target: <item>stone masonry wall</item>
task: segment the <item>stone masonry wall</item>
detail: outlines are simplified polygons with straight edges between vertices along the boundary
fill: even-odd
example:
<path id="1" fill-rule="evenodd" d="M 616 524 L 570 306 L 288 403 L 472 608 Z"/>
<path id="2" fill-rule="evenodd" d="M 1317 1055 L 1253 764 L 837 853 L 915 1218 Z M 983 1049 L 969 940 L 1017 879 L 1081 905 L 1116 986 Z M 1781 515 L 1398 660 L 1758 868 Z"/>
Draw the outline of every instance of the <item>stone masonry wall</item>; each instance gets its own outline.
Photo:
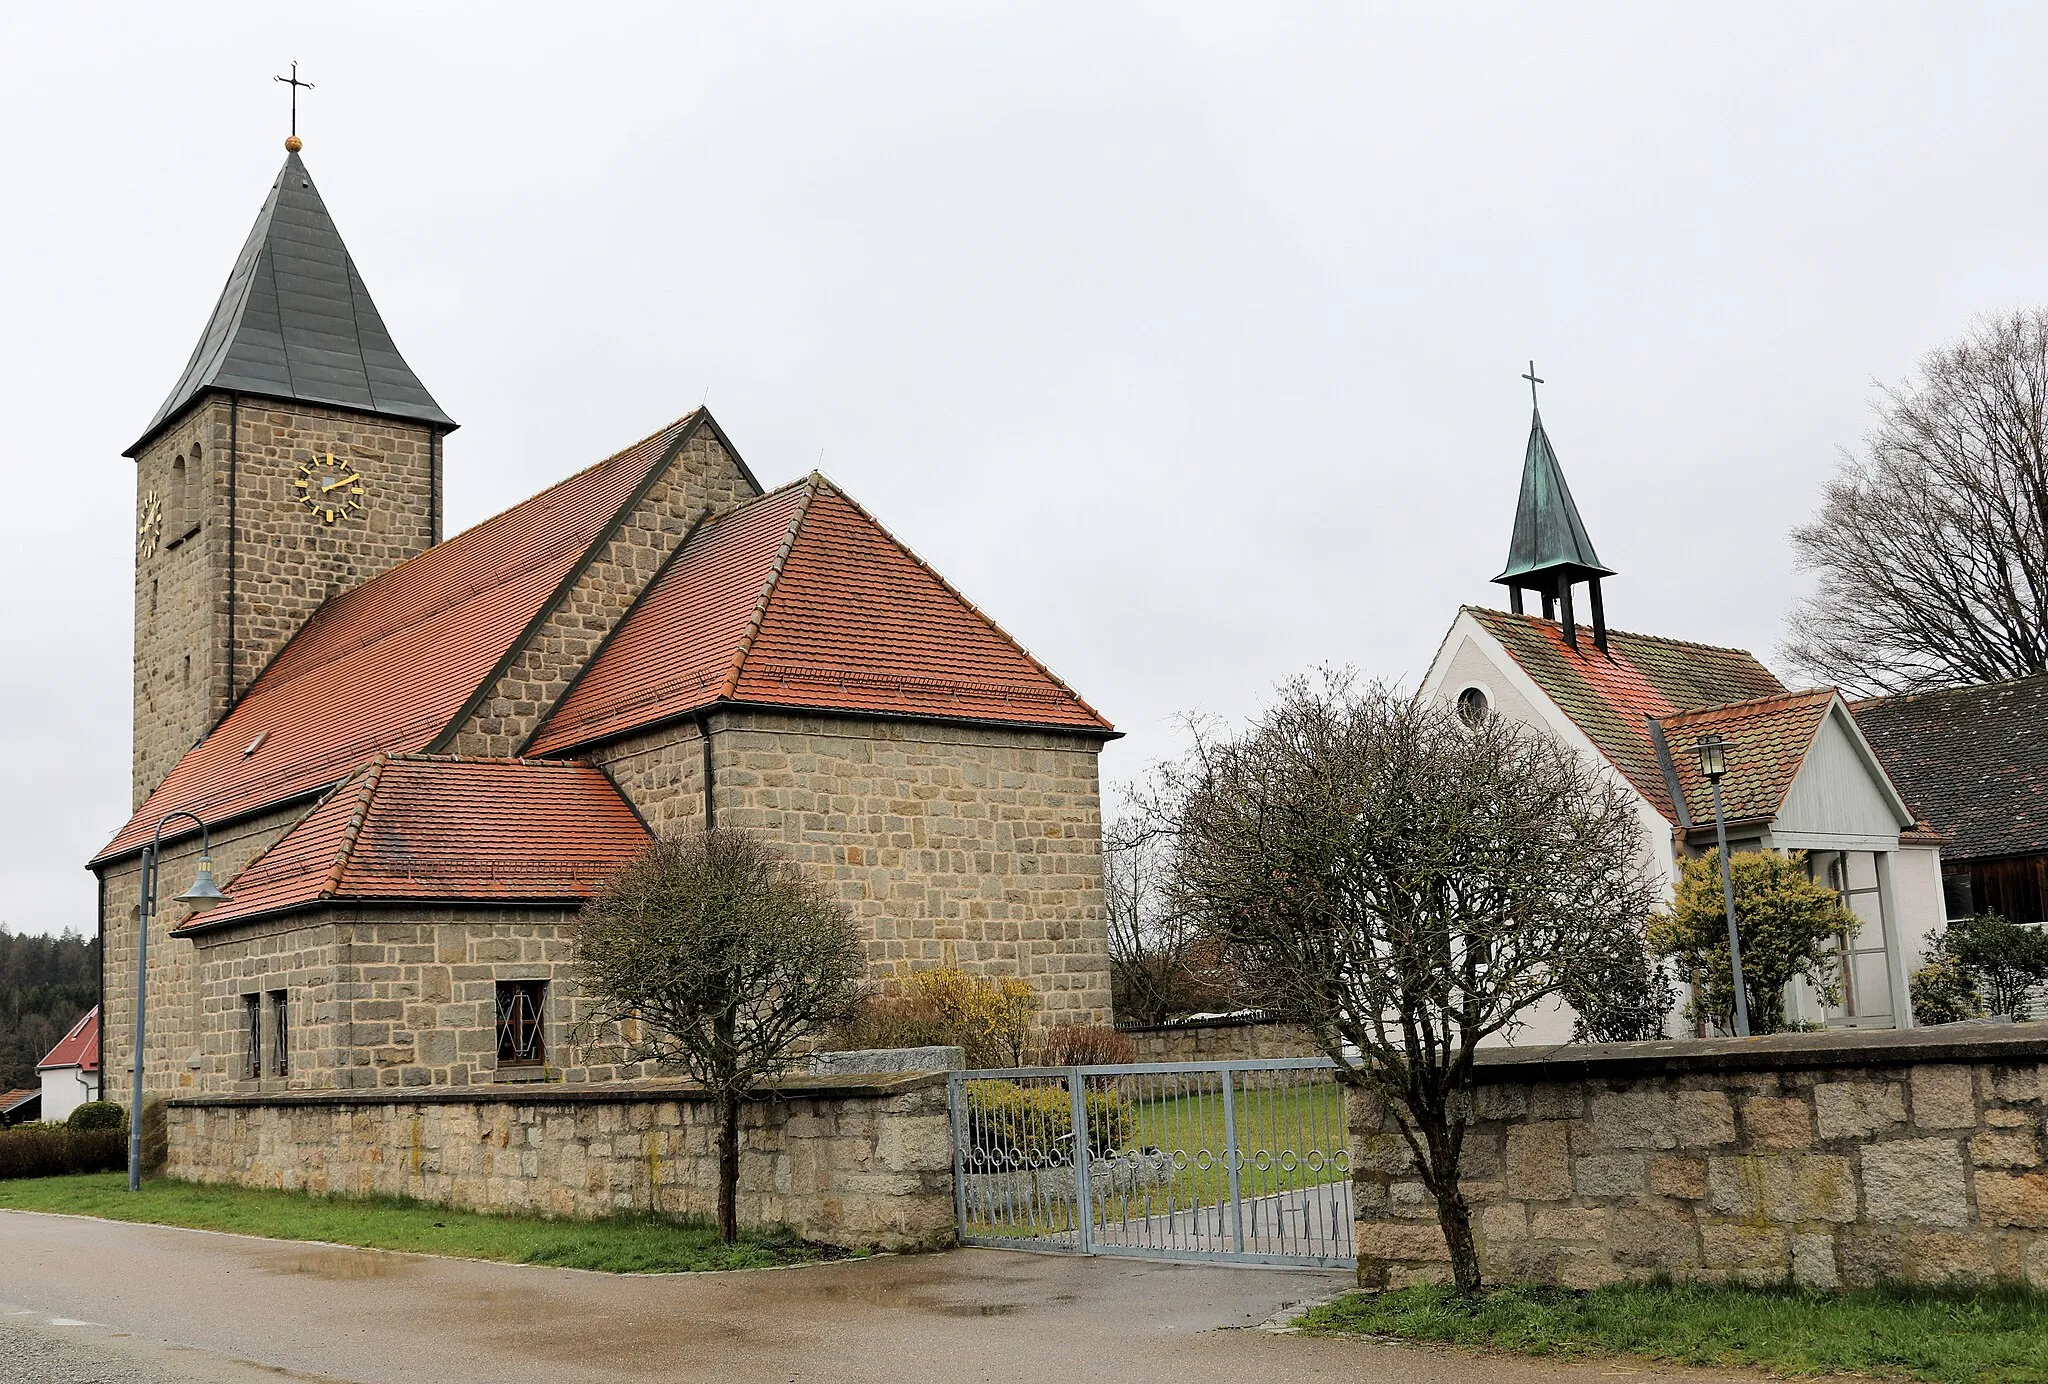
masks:
<path id="1" fill-rule="evenodd" d="M 1199 1021 L 1124 1029 L 1136 1051 L 1135 1062 L 1202 1062 L 1260 1060 L 1320 1056 L 1322 1051 L 1306 1031 L 1290 1025 L 1235 1020 Z"/>
<path id="2" fill-rule="evenodd" d="M 132 798 L 138 805 L 323 601 L 417 555 L 436 540 L 439 451 L 430 428 L 309 405 L 213 398 L 201 404 L 137 456 L 137 505 L 154 492 L 165 509 L 161 534 L 136 547 L 134 701 Z M 300 463 L 330 451 L 354 463 L 367 485 L 361 509 L 329 526 L 302 504 L 293 485 Z M 234 667 L 228 666 L 231 625 Z"/>
<path id="3" fill-rule="evenodd" d="M 202 1090 L 230 1094 L 464 1086 L 496 1082 L 598 1082 L 654 1075 L 651 1064 L 630 1063 L 591 1026 L 576 982 L 565 928 L 573 913 L 565 908 L 369 909 L 329 908 L 196 938 L 195 985 L 199 995 Z M 496 987 L 507 980 L 545 980 L 545 1064 L 500 1069 L 497 1059 Z M 284 1078 L 273 1075 L 274 1059 L 266 1052 L 262 1076 L 247 1077 L 243 996 L 285 990 L 290 1006 L 291 1060 Z"/>
<path id="4" fill-rule="evenodd" d="M 354 1195 L 401 1195 L 480 1210 L 591 1218 L 632 1209 L 708 1218 L 715 1210 L 715 1117 L 700 1094 L 681 1087 L 611 1087 L 370 1095 L 181 1099 L 170 1108 L 169 1176 L 183 1180 Z M 739 1208 L 743 1226 L 789 1225 L 807 1238 L 850 1248 L 919 1249 L 949 1246 L 955 1233 L 951 1135 L 942 1074 L 791 1081 L 743 1109 Z"/>
<path id="5" fill-rule="evenodd" d="M 641 502 L 599 552 L 451 742 L 452 753 L 501 756 L 518 753 L 637 596 L 650 584 L 664 561 L 706 511 L 719 512 L 756 496 L 753 486 L 725 448 L 707 429 L 684 444 Z"/>
<path id="6" fill-rule="evenodd" d="M 1650 1275 L 1856 1287 L 1880 1281 L 2024 1280 L 2048 1289 L 2048 1166 L 2043 1163 L 2044 1108 L 2048 1108 L 2048 1025 L 1786 1035 L 1761 1038 L 1487 1052 L 1462 1174 L 1487 1277 L 1583 1287 Z M 1442 1237 L 1404 1141 L 1372 1097 L 1351 1093 L 1360 1285 L 1379 1289 L 1447 1275 Z"/>
<path id="7" fill-rule="evenodd" d="M 1110 1012 L 1096 741 L 1040 732 L 796 713 L 719 712 L 713 722 L 714 792 L 717 824 L 761 832 L 827 879 L 869 936 L 872 978 L 881 985 L 900 984 L 912 969 L 951 964 L 984 976 L 1021 976 L 1038 991 L 1046 1021 L 1108 1022 Z M 592 755 L 657 829 L 702 824 L 701 745 L 694 733 L 667 729 L 617 741 Z"/>

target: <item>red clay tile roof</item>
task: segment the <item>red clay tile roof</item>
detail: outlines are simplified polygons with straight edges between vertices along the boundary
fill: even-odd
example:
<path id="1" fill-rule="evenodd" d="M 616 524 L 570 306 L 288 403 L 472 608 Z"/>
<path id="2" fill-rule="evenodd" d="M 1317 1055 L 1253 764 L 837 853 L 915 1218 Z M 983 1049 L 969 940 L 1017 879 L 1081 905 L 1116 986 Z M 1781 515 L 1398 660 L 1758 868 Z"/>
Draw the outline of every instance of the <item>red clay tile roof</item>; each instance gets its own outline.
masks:
<path id="1" fill-rule="evenodd" d="M 187 920 L 177 931 L 186 933 L 320 903 L 419 901 L 504 904 L 581 901 L 609 874 L 639 855 L 652 836 L 603 772 L 583 762 L 382 755 L 323 800 L 312 813 L 224 886 L 233 901 Z"/>
<path id="2" fill-rule="evenodd" d="M 188 810 L 216 823 L 319 792 L 379 753 L 419 751 L 432 743 L 456 716 L 657 466 L 701 415 L 694 414 L 321 606 L 218 726 L 184 757 L 92 864 L 97 864 L 146 844 L 157 822 L 173 810 Z"/>
<path id="3" fill-rule="evenodd" d="M 1109 723 L 831 483 L 816 475 L 737 510 L 697 535 L 656 582 L 539 730 L 527 752 L 557 753 L 722 702 L 1028 724 L 1109 733 Z"/>
<path id="4" fill-rule="evenodd" d="M 39 1098 L 41 1094 L 40 1087 L 17 1089 L 0 1094 L 0 1116 L 10 1115 L 16 1108 Z"/>
<path id="5" fill-rule="evenodd" d="M 1776 817 L 1810 746 L 1837 695 L 1833 689 L 1813 689 L 1664 717 L 1661 723 L 1693 824 L 1712 824 L 1711 783 L 1700 773 L 1695 742 L 1703 735 L 1717 732 L 1727 740 L 1727 770 L 1720 784 L 1727 821 L 1767 821 Z"/>
<path id="6" fill-rule="evenodd" d="M 2020 679 L 1856 702 L 1852 713 L 1908 803 L 1944 834 L 1944 858 L 1959 860 L 2048 853 L 2048 673 Z"/>
<path id="7" fill-rule="evenodd" d="M 1582 626 L 1577 650 L 1565 641 L 1559 622 L 1468 606 L 1466 612 L 1501 643 L 1510 656 L 1590 739 L 1641 795 L 1673 822 L 1677 818 L 1647 729 L 1646 718 L 1783 694 L 1785 687 L 1748 652 L 1610 630 L 1608 652 L 1602 655 Z"/>
<path id="8" fill-rule="evenodd" d="M 88 1072 L 96 1072 L 99 1067 L 98 1051 L 99 1011 L 97 1005 L 80 1018 L 38 1064 L 38 1071 L 59 1068 L 76 1067 Z"/>

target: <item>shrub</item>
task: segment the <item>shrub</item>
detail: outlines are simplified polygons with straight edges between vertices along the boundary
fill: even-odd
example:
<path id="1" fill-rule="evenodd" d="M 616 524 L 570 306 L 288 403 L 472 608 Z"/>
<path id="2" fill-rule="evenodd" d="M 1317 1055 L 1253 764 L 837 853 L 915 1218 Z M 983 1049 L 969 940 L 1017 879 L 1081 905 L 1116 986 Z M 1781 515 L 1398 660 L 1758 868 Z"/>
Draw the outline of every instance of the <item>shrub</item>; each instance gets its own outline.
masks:
<path id="1" fill-rule="evenodd" d="M 167 1105 L 163 1097 L 146 1097 L 143 1104 L 140 1127 L 139 1154 L 140 1170 L 143 1174 L 153 1176 L 161 1172 L 168 1160 L 168 1134 Z M 121 1164 L 125 1165 L 125 1149 Z"/>
<path id="2" fill-rule="evenodd" d="M 1954 958 L 1930 948 L 1931 953 L 1922 967 L 1914 972 L 1910 980 L 1911 1003 L 1916 1024 L 1931 1025 L 1958 1022 L 1975 1017 L 1981 1010 L 1981 999 L 1970 976 Z"/>
<path id="3" fill-rule="evenodd" d="M 0 1179 L 39 1177 L 114 1170 L 126 1167 L 127 1143 L 124 1131 L 100 1129 L 79 1131 L 53 1126 L 40 1128 L 17 1128 L 0 1132 Z"/>
<path id="4" fill-rule="evenodd" d="M 2017 1021 L 2027 1021 L 2031 1016 L 2032 991 L 2048 978 L 2048 932 L 2012 923 L 1993 914 L 1953 920 L 1930 946 L 1930 953 L 1950 958 L 1964 974 L 1991 1014 L 2009 1016 Z"/>
<path id="5" fill-rule="evenodd" d="M 127 1122 L 127 1114 L 123 1107 L 117 1103 L 108 1101 L 92 1101 L 83 1103 L 74 1109 L 66 1122 L 66 1127 L 79 1131 L 95 1130 L 124 1129 Z"/>
<path id="6" fill-rule="evenodd" d="M 956 1045 L 957 1041 L 952 1029 L 941 1018 L 932 1004 L 921 995 L 905 996 L 871 996 L 862 1002 L 851 1017 L 834 1028 L 829 1036 L 829 1046 L 844 1051 Z"/>
<path id="7" fill-rule="evenodd" d="M 1027 983 L 1013 976 L 996 980 L 967 974 L 955 967 L 943 967 L 913 972 L 914 995 L 926 1003 L 952 1036 L 951 1040 L 964 1048 L 970 1067 L 1021 1066 L 1038 998 Z"/>
<path id="8" fill-rule="evenodd" d="M 1061 1024 L 1049 1028 L 1032 1055 L 1031 1065 L 1049 1066 L 1108 1065 L 1136 1062 L 1136 1047 L 1127 1035 L 1107 1026 L 1092 1024 Z"/>
<path id="9" fill-rule="evenodd" d="M 1795 977 L 1804 977 L 1830 1003 L 1835 1002 L 1838 943 L 1860 924 L 1832 890 L 1808 877 L 1805 852 L 1756 851 L 1732 853 L 1730 860 L 1752 1032 L 1761 1034 L 1784 1031 L 1786 988 Z M 1675 959 L 1697 987 L 1696 997 L 1687 1007 L 1688 1017 L 1711 1018 L 1727 1032 L 1733 1032 L 1734 994 L 1718 850 L 1681 861 L 1681 876 L 1669 908 L 1651 918 L 1648 930 L 1652 950 Z"/>
<path id="10" fill-rule="evenodd" d="M 971 1080 L 964 1085 L 970 1157 L 1002 1167 L 1064 1164 L 1071 1161 L 1072 1109 L 1070 1092 L 1064 1084 L 1023 1085 L 1004 1079 Z M 1114 1091 L 1090 1090 L 1086 1095 L 1090 1155 L 1099 1159 L 1117 1151 L 1128 1142 L 1131 1120 L 1129 1104 Z"/>

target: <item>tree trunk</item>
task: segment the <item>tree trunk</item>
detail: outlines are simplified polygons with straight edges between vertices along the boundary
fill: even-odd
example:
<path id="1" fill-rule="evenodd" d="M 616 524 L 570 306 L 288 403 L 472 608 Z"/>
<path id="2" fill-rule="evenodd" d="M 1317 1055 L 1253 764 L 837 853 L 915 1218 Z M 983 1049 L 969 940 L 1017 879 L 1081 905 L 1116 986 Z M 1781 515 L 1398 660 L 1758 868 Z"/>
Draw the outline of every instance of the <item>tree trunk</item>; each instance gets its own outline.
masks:
<path id="1" fill-rule="evenodd" d="M 718 1141 L 718 1175 L 717 1228 L 722 1241 L 729 1244 L 737 1239 L 737 1189 L 739 1161 L 740 1102 L 727 1096 L 718 1103 L 720 1125 Z"/>
<path id="2" fill-rule="evenodd" d="M 1436 1198 L 1439 1223 L 1449 1252 L 1451 1269 L 1456 1290 L 1462 1298 L 1476 1297 L 1481 1287 L 1480 1268 L 1467 1205 L 1454 1180 L 1449 1195 L 1438 1194 Z"/>

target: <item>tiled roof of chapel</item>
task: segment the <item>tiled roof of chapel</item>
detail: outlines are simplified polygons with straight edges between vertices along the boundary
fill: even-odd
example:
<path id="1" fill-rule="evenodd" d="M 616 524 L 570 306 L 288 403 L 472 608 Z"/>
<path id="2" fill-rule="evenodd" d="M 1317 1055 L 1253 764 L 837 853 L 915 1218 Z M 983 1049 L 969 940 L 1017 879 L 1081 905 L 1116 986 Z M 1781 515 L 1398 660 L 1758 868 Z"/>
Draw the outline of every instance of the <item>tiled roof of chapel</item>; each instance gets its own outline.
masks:
<path id="1" fill-rule="evenodd" d="M 1660 719 L 1691 820 L 1695 823 L 1712 823 L 1711 784 L 1700 771 L 1695 745 L 1700 736 L 1719 733 L 1727 743 L 1727 769 L 1721 783 L 1724 812 L 1728 821 L 1768 821 L 1776 817 L 1812 743 L 1838 694 L 1831 687 L 1791 692 L 1753 700 L 1683 712 Z"/>
<path id="2" fill-rule="evenodd" d="M 304 819 L 223 886 L 232 901 L 189 919 L 177 930 L 186 934 L 320 904 L 431 902 L 505 905 L 579 902 L 589 897 L 606 876 L 634 859 L 653 838 L 602 770 L 582 762 L 423 756 L 380 756 L 332 792 Z"/>
<path id="3" fill-rule="evenodd" d="M 2048 673 L 2013 680 L 1860 701 L 1852 706 L 1856 719 L 1908 802 L 1944 834 L 1944 855 L 1959 860 L 2048 852 Z"/>
<path id="4" fill-rule="evenodd" d="M 166 814 L 181 809 L 216 823 L 318 793 L 378 754 L 423 751 L 443 733 L 552 598 L 700 414 L 693 414 L 322 605 L 213 730 L 187 753 L 96 858 L 95 864 L 139 848 Z"/>
<path id="5" fill-rule="evenodd" d="M 1468 606 L 1464 611 L 1496 638 L 1515 662 L 1595 745 L 1640 794 L 1674 822 L 1677 816 L 1645 719 L 1785 696 L 1788 689 L 1747 651 L 1612 630 L 1604 653 L 1593 644 L 1590 632 L 1581 628 L 1576 649 L 1565 639 L 1558 621 Z"/>
<path id="6" fill-rule="evenodd" d="M 653 584 L 536 734 L 528 753 L 559 753 L 722 703 L 982 721 L 1111 734 L 1109 722 L 828 480 L 816 474 L 743 507 L 697 534 Z"/>

